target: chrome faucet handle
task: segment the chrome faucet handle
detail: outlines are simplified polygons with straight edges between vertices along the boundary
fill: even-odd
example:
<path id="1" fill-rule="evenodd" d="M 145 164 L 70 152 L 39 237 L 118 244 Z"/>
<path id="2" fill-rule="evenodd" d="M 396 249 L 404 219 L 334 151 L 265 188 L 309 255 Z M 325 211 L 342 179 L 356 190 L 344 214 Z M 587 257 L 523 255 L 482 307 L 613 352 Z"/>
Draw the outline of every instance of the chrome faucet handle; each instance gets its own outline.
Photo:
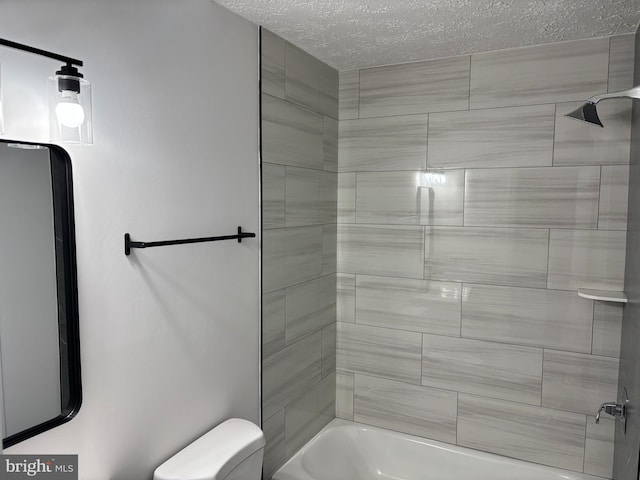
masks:
<path id="1" fill-rule="evenodd" d="M 595 423 L 598 424 L 600 420 L 600 415 L 602 411 L 614 417 L 620 417 L 624 419 L 626 413 L 623 405 L 612 402 L 605 402 L 600 406 L 596 415 Z"/>
<path id="2" fill-rule="evenodd" d="M 626 387 L 623 387 L 622 392 L 622 400 L 621 404 L 613 402 L 606 402 L 600 405 L 595 418 L 595 423 L 598 424 L 600 420 L 600 415 L 602 411 L 616 418 L 622 422 L 622 432 L 626 435 L 627 420 L 628 416 L 628 411 L 630 403 Z"/>

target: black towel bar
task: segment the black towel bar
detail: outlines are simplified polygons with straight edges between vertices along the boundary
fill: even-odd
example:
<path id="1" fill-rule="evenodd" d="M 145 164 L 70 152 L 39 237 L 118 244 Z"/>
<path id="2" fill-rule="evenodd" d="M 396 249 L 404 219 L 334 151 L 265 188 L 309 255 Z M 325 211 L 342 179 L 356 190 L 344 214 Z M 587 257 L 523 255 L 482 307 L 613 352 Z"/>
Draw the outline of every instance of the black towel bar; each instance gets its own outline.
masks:
<path id="1" fill-rule="evenodd" d="M 256 237 L 256 233 L 242 232 L 242 227 L 238 226 L 236 235 L 232 235 L 211 237 L 206 237 L 186 239 L 146 242 L 132 241 L 129 233 L 124 233 L 124 245 L 125 255 L 130 255 L 132 248 L 148 248 L 152 247 L 173 245 L 208 242 L 237 239 L 240 244 L 243 238 L 252 238 Z"/>

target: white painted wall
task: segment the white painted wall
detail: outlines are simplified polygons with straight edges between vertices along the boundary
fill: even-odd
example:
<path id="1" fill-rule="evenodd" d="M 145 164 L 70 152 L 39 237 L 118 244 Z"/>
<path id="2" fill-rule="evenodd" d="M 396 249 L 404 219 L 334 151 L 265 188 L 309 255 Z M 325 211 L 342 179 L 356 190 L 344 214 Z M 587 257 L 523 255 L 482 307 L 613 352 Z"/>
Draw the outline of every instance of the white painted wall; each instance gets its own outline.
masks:
<path id="1" fill-rule="evenodd" d="M 0 224 L 2 231 L 0 235 L 0 343 L 2 396 L 5 436 L 11 435 L 58 416 L 61 412 L 58 312 L 52 188 L 49 150 L 12 148 L 6 144 L 0 144 Z"/>
<path id="2" fill-rule="evenodd" d="M 93 84 L 94 146 L 68 148 L 73 161 L 84 403 L 77 417 L 69 423 L 10 448 L 5 453 L 78 453 L 81 479 L 136 480 L 150 478 L 155 466 L 225 418 L 237 416 L 259 421 L 259 241 L 226 242 L 136 250 L 129 258 L 123 255 L 123 233 L 130 232 L 135 240 L 155 240 L 231 233 L 239 225 L 258 233 L 258 28 L 207 0 L 3 0 L 0 4 L 0 32 L 3 37 L 85 60 L 84 74 Z M 46 140 L 46 78 L 60 66 L 55 62 L 0 47 L 5 105 L 5 137 L 26 140 Z"/>

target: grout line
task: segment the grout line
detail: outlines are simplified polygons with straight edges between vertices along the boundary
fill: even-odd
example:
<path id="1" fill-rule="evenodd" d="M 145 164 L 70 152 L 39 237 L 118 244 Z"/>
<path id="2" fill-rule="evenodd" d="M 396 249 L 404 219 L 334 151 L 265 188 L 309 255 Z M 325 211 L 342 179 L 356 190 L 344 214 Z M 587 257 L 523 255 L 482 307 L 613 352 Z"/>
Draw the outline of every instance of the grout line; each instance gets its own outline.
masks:
<path id="1" fill-rule="evenodd" d="M 601 209 L 602 185 L 603 178 L 602 177 L 602 171 L 603 167 L 602 164 L 599 168 L 599 172 L 598 193 L 598 206 L 597 211 L 596 226 L 596 230 L 600 230 L 600 225 L 599 225 Z"/>
<path id="2" fill-rule="evenodd" d="M 464 113 L 473 113 L 487 110 L 516 109 L 514 108 L 522 109 L 530 107 L 536 107 L 548 105 L 555 105 L 555 102 L 545 101 L 547 102 L 525 104 L 505 105 L 479 108 L 469 109 L 433 110 L 422 111 L 422 112 L 381 115 L 376 115 L 364 117 L 340 119 L 336 119 L 328 115 L 324 115 L 335 120 L 347 122 L 358 120 L 376 119 L 400 117 L 407 117 L 431 114 Z M 318 115 L 323 115 L 314 110 L 312 110 L 308 107 L 287 101 L 266 93 L 264 95 L 280 100 L 284 101 L 290 104 L 301 108 Z M 570 101 L 565 102 L 561 101 L 560 103 L 570 103 Z"/>
<path id="3" fill-rule="evenodd" d="M 287 228 L 287 209 L 288 211 L 287 204 L 288 204 L 287 199 L 287 176 L 288 178 L 287 170 L 292 167 L 286 166 L 284 166 L 284 228 Z"/>
<path id="4" fill-rule="evenodd" d="M 583 473 L 585 469 L 586 457 L 586 451 L 587 437 L 588 419 L 588 415 L 585 415 L 585 432 L 584 436 L 583 453 L 583 460 L 582 471 Z"/>
<path id="5" fill-rule="evenodd" d="M 431 281 L 428 275 L 427 268 L 427 262 L 429 259 L 427 255 L 427 241 L 431 242 L 431 239 L 427 240 L 427 232 L 431 233 L 430 226 L 423 226 L 423 245 L 422 258 L 423 262 L 422 269 L 422 280 Z"/>
<path id="6" fill-rule="evenodd" d="M 421 170 L 427 171 L 429 168 L 429 138 L 430 126 L 431 114 L 427 114 L 426 125 L 426 137 L 425 139 L 426 143 L 425 148 L 425 160 L 424 169 Z"/>
<path id="7" fill-rule="evenodd" d="M 552 144 L 551 167 L 555 167 L 555 150 L 556 138 L 557 116 L 557 104 L 554 104 L 553 127 Z"/>
<path id="8" fill-rule="evenodd" d="M 427 256 L 426 252 L 427 248 L 427 240 L 426 235 L 428 227 L 423 225 L 422 228 L 421 250 L 422 272 L 422 281 L 429 281 L 429 278 L 427 276 L 427 270 L 426 266 L 427 260 Z"/>
<path id="9" fill-rule="evenodd" d="M 352 274 L 353 276 L 353 299 L 352 316 L 353 322 L 345 322 L 347 323 L 351 323 L 356 324 L 357 322 L 356 316 L 357 294 L 357 280 L 358 274 Z"/>
<path id="10" fill-rule="evenodd" d="M 534 226 L 510 224 L 505 226 L 489 225 L 462 225 L 440 224 L 416 225 L 415 223 L 393 224 L 374 222 L 347 223 L 343 222 L 338 225 L 356 225 L 374 227 L 391 227 L 401 229 L 411 227 L 420 227 L 458 229 L 464 229 L 468 231 L 475 230 L 526 230 L 538 232 L 547 230 L 572 231 L 597 232 L 597 231 L 606 232 L 625 232 L 628 230 L 618 229 L 606 229 L 598 230 L 595 228 L 554 226 Z M 323 224 L 307 224 L 284 227 L 271 228 L 265 230 L 277 230 L 285 228 L 298 228 L 328 225 L 335 225 L 335 223 L 329 223 Z"/>
<path id="11" fill-rule="evenodd" d="M 458 445 L 458 436 L 459 422 L 459 418 L 460 402 L 459 401 L 460 393 L 456 391 L 456 431 L 456 435 L 455 444 Z"/>
<path id="12" fill-rule="evenodd" d="M 305 166 L 290 165 L 273 163 L 271 162 L 262 162 L 266 165 L 277 166 L 285 167 L 283 168 L 288 169 L 303 170 L 309 172 L 314 172 L 319 174 L 323 173 L 330 174 L 337 174 L 337 172 L 334 172 L 322 170 Z"/>
<path id="13" fill-rule="evenodd" d="M 358 177 L 358 173 L 363 173 L 361 172 L 354 172 L 354 179 L 353 190 L 354 190 L 353 197 L 353 224 L 358 224 L 357 219 L 357 193 Z"/>
<path id="14" fill-rule="evenodd" d="M 284 99 L 286 102 L 287 94 L 287 77 L 288 79 L 287 70 L 287 41 L 283 39 L 283 80 L 282 78 L 283 86 Z"/>
<path id="15" fill-rule="evenodd" d="M 556 170 L 563 169 L 581 169 L 593 167 L 605 166 L 609 167 L 614 166 L 624 166 L 628 167 L 630 163 L 617 162 L 602 164 L 584 163 L 553 165 L 521 166 L 489 166 L 485 167 L 467 166 L 459 166 L 447 167 L 439 166 L 429 167 L 430 170 L 441 170 L 445 172 L 453 172 L 467 170 L 475 171 L 482 170 L 488 171 L 505 170 L 540 169 L 551 169 Z M 358 169 L 335 172 L 320 170 L 320 172 L 345 174 L 352 173 L 366 173 L 381 174 L 409 172 L 413 173 L 423 171 L 422 167 L 418 166 L 413 168 L 400 169 L 376 170 Z M 318 170 L 308 167 L 293 165 L 281 164 L 265 161 L 264 163 L 276 165 L 290 166 L 296 168 L 304 168 L 314 170 Z"/>
<path id="16" fill-rule="evenodd" d="M 360 98 L 361 86 L 361 73 L 362 69 L 358 69 L 357 91 L 357 95 L 356 100 L 357 100 L 356 105 L 357 114 L 356 118 L 359 119 L 360 117 L 360 104 L 361 102 Z"/>
<path id="17" fill-rule="evenodd" d="M 478 342 L 515 347 L 520 347 L 542 351 L 548 351 L 578 355 L 593 355 L 588 351 L 573 350 L 564 346 L 548 347 L 541 345 L 537 345 L 529 343 L 520 343 L 512 341 L 508 342 L 493 338 L 472 336 L 463 336 L 447 335 L 432 333 L 427 333 L 423 331 L 409 330 L 386 325 L 363 323 L 341 322 L 342 323 L 349 323 L 362 327 L 366 327 L 381 330 L 387 330 L 417 334 L 450 339 L 458 339 L 473 340 Z M 597 355 L 595 356 L 615 359 L 618 357 L 603 355 Z M 311 335 L 307 335 L 301 338 L 306 338 Z"/>
<path id="18" fill-rule="evenodd" d="M 609 92 L 610 86 L 611 63 L 611 49 L 612 47 L 611 42 L 611 35 L 608 39 L 609 41 L 608 54 L 607 75 L 607 86 L 606 91 Z"/>
<path id="19" fill-rule="evenodd" d="M 463 177 L 462 208 L 463 218 L 462 227 L 465 227 L 465 211 L 466 213 L 465 205 L 466 201 L 467 181 L 467 169 L 463 169 Z"/>
<path id="20" fill-rule="evenodd" d="M 424 355 L 424 332 L 421 336 L 420 358 L 420 386 L 424 386 L 423 383 L 423 375 Z"/>
<path id="21" fill-rule="evenodd" d="M 459 338 L 463 338 L 462 335 L 463 312 L 463 304 L 462 300 L 464 292 L 465 287 L 465 283 L 463 282 L 464 283 L 460 283 L 460 301 L 459 299 L 460 305 L 460 312 L 459 317 L 460 325 L 459 334 Z"/>
<path id="22" fill-rule="evenodd" d="M 542 355 L 541 374 L 540 395 L 540 407 L 542 408 L 543 399 L 543 395 L 544 375 L 544 359 L 546 350 L 544 347 L 542 350 Z"/>
<path id="23" fill-rule="evenodd" d="M 551 229 L 550 227 L 547 231 L 547 253 L 546 272 L 545 287 L 544 289 L 548 290 L 549 277 L 550 261 L 550 245 Z"/>
<path id="24" fill-rule="evenodd" d="M 351 394 L 352 398 L 351 413 L 351 420 L 354 421 L 355 417 L 355 408 L 356 386 L 356 376 L 355 372 L 348 372 L 351 374 L 352 380 Z"/>
<path id="25" fill-rule="evenodd" d="M 469 55 L 469 70 L 468 89 L 468 106 L 467 111 L 471 111 L 470 105 L 471 95 L 471 77 L 472 59 L 472 55 Z"/>
<path id="26" fill-rule="evenodd" d="M 590 352 L 593 356 L 594 352 L 593 351 L 594 341 L 595 331 L 594 333 L 595 327 L 595 310 L 596 302 L 592 300 L 592 325 L 591 332 L 592 336 L 591 341 L 591 352 Z"/>

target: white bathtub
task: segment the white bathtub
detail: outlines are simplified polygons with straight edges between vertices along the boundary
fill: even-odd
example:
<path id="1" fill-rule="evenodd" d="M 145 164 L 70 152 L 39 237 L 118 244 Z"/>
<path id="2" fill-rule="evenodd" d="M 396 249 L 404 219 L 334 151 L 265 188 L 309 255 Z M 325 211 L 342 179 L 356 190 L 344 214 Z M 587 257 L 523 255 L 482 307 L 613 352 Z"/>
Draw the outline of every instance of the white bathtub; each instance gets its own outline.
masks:
<path id="1" fill-rule="evenodd" d="M 273 480 L 462 480 L 602 480 L 602 478 L 544 466 L 487 453 L 361 424 L 335 419 L 295 455 L 273 476 Z"/>

